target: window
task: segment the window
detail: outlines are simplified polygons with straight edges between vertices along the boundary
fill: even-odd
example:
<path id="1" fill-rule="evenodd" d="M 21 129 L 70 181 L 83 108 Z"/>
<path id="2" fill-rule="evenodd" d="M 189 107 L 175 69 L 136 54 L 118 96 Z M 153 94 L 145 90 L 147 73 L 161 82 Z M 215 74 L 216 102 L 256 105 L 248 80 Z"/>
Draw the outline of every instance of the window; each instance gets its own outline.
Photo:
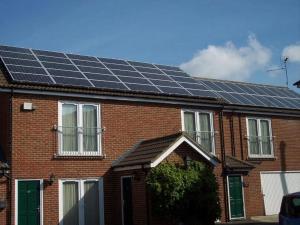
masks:
<path id="1" fill-rule="evenodd" d="M 273 139 L 271 129 L 271 122 L 269 119 L 249 118 L 247 119 L 248 133 L 248 139 L 249 153 L 250 157 L 273 157 Z"/>
<path id="2" fill-rule="evenodd" d="M 99 109 L 99 105 L 91 104 L 67 103 L 59 103 L 59 146 L 59 153 L 62 155 L 101 155 L 101 140 L 100 136 L 101 132 L 99 117 L 100 114 Z"/>
<path id="3" fill-rule="evenodd" d="M 103 184 L 102 180 L 94 180 L 65 180 L 61 181 L 60 194 L 60 225 L 100 225 L 104 224 L 103 205 Z"/>
<path id="4" fill-rule="evenodd" d="M 183 124 L 184 122 L 183 128 L 192 138 L 204 147 L 206 151 L 213 153 L 214 153 L 214 135 L 213 126 L 212 113 L 208 112 L 183 111 Z"/>

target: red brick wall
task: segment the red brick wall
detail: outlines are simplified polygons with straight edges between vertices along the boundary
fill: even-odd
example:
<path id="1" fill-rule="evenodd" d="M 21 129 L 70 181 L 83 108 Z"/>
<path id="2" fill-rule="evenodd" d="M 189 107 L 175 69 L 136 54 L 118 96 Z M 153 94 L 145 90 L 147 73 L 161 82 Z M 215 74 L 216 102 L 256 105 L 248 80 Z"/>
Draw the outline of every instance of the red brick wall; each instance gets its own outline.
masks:
<path id="1" fill-rule="evenodd" d="M 14 165 L 12 175 L 14 179 L 47 179 L 52 172 L 58 178 L 81 178 L 106 176 L 109 177 L 109 171 L 112 161 L 119 157 L 125 150 L 129 149 L 136 143 L 142 139 L 146 139 L 171 134 L 177 132 L 181 129 L 180 114 L 180 109 L 178 108 L 159 105 L 149 105 L 117 102 L 101 101 L 102 126 L 106 128 L 103 138 L 103 150 L 107 157 L 106 159 L 83 159 L 79 158 L 75 159 L 55 159 L 54 155 L 57 151 L 57 140 L 55 131 L 53 131 L 53 126 L 57 125 L 58 115 L 58 99 L 34 96 L 16 96 L 13 100 L 13 152 L 12 159 Z M 47 187 L 44 192 L 44 224 L 57 224 L 58 220 L 58 181 L 51 186 Z M 109 212 L 113 212 L 113 197 L 110 193 L 110 180 L 105 178 L 105 202 L 106 220 L 107 224 L 114 224 L 115 215 Z M 21 105 L 25 102 L 32 102 L 37 110 L 30 112 L 21 111 Z"/>
<path id="2" fill-rule="evenodd" d="M 9 95 L 7 94 L 0 94 L 0 144 L 2 152 L 1 154 L 3 154 L 5 159 L 9 161 L 10 160 L 9 155 L 9 138 L 8 140 L 9 132 Z M 9 197 L 8 187 L 8 182 L 7 178 L 3 177 L 1 178 L 0 179 L 0 200 L 8 201 L 7 202 L 7 204 L 9 204 L 8 197 Z M 7 205 L 7 209 L 0 210 L 0 224 L 6 224 L 7 222 L 8 211 L 9 205 Z"/>
<path id="3" fill-rule="evenodd" d="M 181 128 L 180 107 L 152 104 L 143 104 L 113 101 L 98 101 L 101 105 L 102 127 L 106 127 L 103 137 L 103 149 L 107 159 L 86 159 L 82 158 L 72 159 L 57 159 L 53 157 L 57 150 L 57 138 L 52 126 L 57 125 L 58 116 L 57 107 L 59 99 L 54 97 L 16 95 L 13 100 L 13 149 L 12 160 L 13 166 L 12 175 L 14 179 L 47 179 L 52 172 L 59 178 L 83 178 L 104 176 L 105 194 L 105 216 L 106 224 L 119 224 L 115 203 L 119 191 L 113 192 L 114 176 L 109 171 L 112 162 L 126 150 L 131 148 L 139 140 L 162 136 L 178 132 Z M 272 122 L 273 133 L 275 137 L 275 152 L 277 159 L 270 161 L 262 161 L 250 174 L 246 179 L 250 186 L 245 188 L 246 208 L 247 216 L 258 215 L 263 215 L 264 209 L 261 193 L 259 171 L 280 170 L 284 167 L 282 158 L 285 158 L 287 170 L 300 170 L 299 155 L 300 119 L 273 117 Z M 58 181 L 44 190 L 44 225 L 58 225 Z M 248 152 L 247 140 L 245 140 L 246 130 L 245 115 L 239 116 L 235 114 L 233 120 L 235 154 L 239 158 L 246 160 Z M 230 135 L 230 114 L 224 114 L 225 148 L 226 154 L 231 155 L 232 151 L 232 141 Z M 217 133 L 215 137 L 216 147 L 216 155 L 221 159 L 220 140 L 220 134 L 218 113 L 216 112 L 214 118 L 214 126 Z M 221 164 L 214 169 L 220 186 L 221 207 L 225 209 Z M 21 105 L 25 102 L 31 102 L 38 108 L 32 112 L 21 111 Z M 285 157 L 280 157 L 280 145 L 285 141 Z M 242 122 L 240 130 L 239 118 Z M 224 219 L 225 214 L 224 209 L 222 214 Z M 0 211 L 0 219 L 3 214 Z"/>
<path id="4" fill-rule="evenodd" d="M 255 161 L 248 159 L 248 145 L 246 137 L 247 133 L 246 121 L 247 115 L 240 115 L 234 114 L 233 117 L 234 139 L 236 152 L 236 157 L 247 161 L 248 162 L 255 164 L 256 168 L 249 173 L 249 175 L 244 177 L 244 181 L 250 186 L 244 188 L 246 211 L 246 216 L 249 217 L 259 215 L 264 215 L 264 203 L 261 188 L 260 171 L 281 171 L 300 170 L 300 144 L 300 119 L 274 116 L 264 116 L 262 117 L 271 119 L 272 131 L 272 135 L 275 136 L 274 149 L 275 159 L 271 160 L 255 160 Z M 230 136 L 230 114 L 225 114 L 224 119 L 225 143 L 226 154 L 231 155 L 232 148 Z M 241 120 L 241 128 L 240 130 L 239 120 Z"/>

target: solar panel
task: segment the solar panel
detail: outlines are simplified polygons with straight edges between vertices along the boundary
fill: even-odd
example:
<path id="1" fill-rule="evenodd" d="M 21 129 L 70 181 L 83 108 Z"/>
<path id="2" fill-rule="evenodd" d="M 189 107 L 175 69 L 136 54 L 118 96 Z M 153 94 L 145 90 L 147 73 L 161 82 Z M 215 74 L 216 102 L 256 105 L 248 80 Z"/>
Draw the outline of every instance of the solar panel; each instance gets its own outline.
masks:
<path id="1" fill-rule="evenodd" d="M 129 64 L 133 66 L 142 67 L 155 68 L 155 66 L 151 64 L 147 63 L 137 62 L 132 61 L 128 61 Z"/>
<path id="2" fill-rule="evenodd" d="M 0 44 L 0 50 L 12 52 L 17 53 L 24 53 L 31 54 L 31 53 L 30 49 L 16 47 L 8 46 L 1 46 Z"/>
<path id="3" fill-rule="evenodd" d="M 164 65 L 160 65 L 156 64 L 155 66 L 159 68 L 159 69 L 166 70 L 179 71 L 182 72 L 180 71 L 182 70 L 177 67 L 170 66 Z"/>
<path id="4" fill-rule="evenodd" d="M 70 59 L 75 60 L 81 60 L 94 62 L 98 62 L 98 61 L 95 57 L 89 56 L 85 56 L 73 54 L 66 54 Z"/>
<path id="5" fill-rule="evenodd" d="M 9 71 L 14 72 L 26 73 L 37 74 L 42 74 L 47 75 L 46 71 L 43 68 L 39 67 L 28 67 L 12 65 L 7 65 L 7 69 L 8 67 Z"/>
<path id="6" fill-rule="evenodd" d="M 38 84 L 61 85 L 70 87 L 74 86 L 114 90 L 120 90 L 133 91 L 143 93 L 156 93 L 172 95 L 192 96 L 218 98 L 222 98 L 230 104 L 253 106 L 273 107 L 282 108 L 293 108 L 300 109 L 300 96 L 296 93 L 286 88 L 270 86 L 257 85 L 238 82 L 233 82 L 198 78 L 196 80 L 183 71 L 179 67 L 116 59 L 102 58 L 97 57 L 40 50 L 35 50 L 6 46 L 0 46 L 0 57 L 3 64 L 7 70 L 13 82 L 22 82 Z"/>
<path id="7" fill-rule="evenodd" d="M 92 80 L 91 82 L 93 83 L 95 87 L 97 87 L 105 89 L 105 88 L 110 89 L 129 90 L 128 89 L 125 85 L 119 82 L 114 82 L 100 81 Z"/>
<path id="8" fill-rule="evenodd" d="M 105 66 L 99 62 L 97 61 L 98 62 L 90 61 L 86 61 L 76 60 L 72 59 L 73 63 L 78 66 L 82 66 L 93 67 L 105 68 Z"/>
<path id="9" fill-rule="evenodd" d="M 64 85 L 81 86 L 88 87 L 92 87 L 92 86 L 89 81 L 88 81 L 84 79 L 79 79 L 64 77 L 53 77 L 56 83 L 59 84 Z"/>
<path id="10" fill-rule="evenodd" d="M 54 84 L 54 83 L 50 78 L 49 76 L 37 75 L 30 74 L 18 73 L 13 72 L 11 74 L 14 80 L 26 83 L 39 83 Z"/>
<path id="11" fill-rule="evenodd" d="M 160 92 L 158 88 L 152 85 L 148 85 L 134 84 L 130 83 L 132 84 L 126 83 L 127 86 L 132 90 L 138 91 L 149 92 L 153 92 L 160 93 Z"/>
<path id="12" fill-rule="evenodd" d="M 141 73 L 143 76 L 149 79 L 165 80 L 172 80 L 169 76 L 162 74 L 157 74 L 145 73 Z"/>
<path id="13" fill-rule="evenodd" d="M 71 71 L 58 70 L 54 69 L 50 69 L 46 70 L 48 71 L 50 75 L 64 77 L 69 77 L 80 78 L 84 78 L 84 76 L 81 72 Z"/>

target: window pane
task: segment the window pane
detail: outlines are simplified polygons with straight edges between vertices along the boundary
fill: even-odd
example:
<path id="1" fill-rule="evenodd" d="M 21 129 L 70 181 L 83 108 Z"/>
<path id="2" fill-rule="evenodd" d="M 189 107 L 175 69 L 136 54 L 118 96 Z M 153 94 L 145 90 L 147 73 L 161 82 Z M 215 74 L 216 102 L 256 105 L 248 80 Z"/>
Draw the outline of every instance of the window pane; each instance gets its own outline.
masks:
<path id="1" fill-rule="evenodd" d="M 267 155 L 271 155 L 271 140 L 269 126 L 269 122 L 266 120 L 261 120 L 260 122 L 261 132 L 262 148 L 262 154 Z"/>
<path id="2" fill-rule="evenodd" d="M 212 138 L 211 127 L 210 114 L 206 113 L 199 113 L 200 133 L 199 132 L 200 139 L 200 143 L 207 151 L 211 152 L 212 150 Z"/>
<path id="3" fill-rule="evenodd" d="M 83 108 L 83 150 L 86 151 L 97 151 L 97 108 L 96 106 L 88 105 L 84 105 Z"/>
<path id="4" fill-rule="evenodd" d="M 259 153 L 259 144 L 258 137 L 257 124 L 256 120 L 252 119 L 249 119 L 248 122 L 249 136 L 250 154 L 258 155 Z"/>
<path id="5" fill-rule="evenodd" d="M 85 225 L 99 225 L 99 213 L 100 215 L 99 208 L 99 199 L 98 182 L 96 181 L 86 181 L 84 184 L 84 215 Z"/>
<path id="6" fill-rule="evenodd" d="M 184 115 L 184 123 L 185 131 L 195 140 L 196 140 L 196 136 L 195 121 L 195 114 L 191 112 L 185 112 Z"/>
<path id="7" fill-rule="evenodd" d="M 78 199 L 78 186 L 77 182 L 64 182 L 63 185 L 63 224 L 66 225 L 78 225 L 79 223 L 78 214 L 79 216 Z"/>
<path id="8" fill-rule="evenodd" d="M 63 104 L 62 109 L 62 120 L 63 144 L 63 151 L 78 151 L 78 145 L 77 126 L 77 106 L 72 104 Z"/>

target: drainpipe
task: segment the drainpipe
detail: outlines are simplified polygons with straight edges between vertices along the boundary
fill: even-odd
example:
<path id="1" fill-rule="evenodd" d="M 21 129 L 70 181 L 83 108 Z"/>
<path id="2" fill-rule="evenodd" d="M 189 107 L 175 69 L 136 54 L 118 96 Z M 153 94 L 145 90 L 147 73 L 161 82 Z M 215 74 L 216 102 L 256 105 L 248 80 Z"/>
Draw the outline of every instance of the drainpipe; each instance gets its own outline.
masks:
<path id="1" fill-rule="evenodd" d="M 231 112 L 230 119 L 230 132 L 231 140 L 232 156 L 236 157 L 234 156 L 236 156 L 235 141 L 235 136 L 234 127 L 234 123 L 233 112 Z"/>
<path id="2" fill-rule="evenodd" d="M 13 188 L 12 175 L 12 153 L 13 155 L 12 148 L 12 137 L 13 133 L 12 129 L 13 123 L 12 119 L 13 109 L 12 104 L 14 91 L 12 88 L 10 94 L 9 98 L 9 102 L 8 123 L 9 121 L 8 130 L 8 149 L 9 149 L 7 158 L 10 168 L 10 178 L 7 178 L 7 200 L 8 204 L 7 211 L 7 224 L 12 224 L 13 218 L 12 208 L 13 200 L 12 192 Z"/>
<path id="3" fill-rule="evenodd" d="M 228 204 L 227 189 L 228 191 L 227 182 L 225 168 L 226 167 L 225 160 L 225 148 L 224 135 L 223 118 L 223 108 L 219 113 L 219 123 L 220 135 L 221 153 L 222 161 L 221 159 L 222 165 L 222 169 L 223 187 L 224 204 L 225 208 L 225 220 L 228 221 L 229 221 L 229 213 L 228 208 L 229 210 Z"/>
<path id="4" fill-rule="evenodd" d="M 244 157 L 243 144 L 243 133 L 242 126 L 241 115 L 239 112 L 239 127 L 240 141 L 241 156 L 242 161 L 243 159 L 244 161 Z"/>

